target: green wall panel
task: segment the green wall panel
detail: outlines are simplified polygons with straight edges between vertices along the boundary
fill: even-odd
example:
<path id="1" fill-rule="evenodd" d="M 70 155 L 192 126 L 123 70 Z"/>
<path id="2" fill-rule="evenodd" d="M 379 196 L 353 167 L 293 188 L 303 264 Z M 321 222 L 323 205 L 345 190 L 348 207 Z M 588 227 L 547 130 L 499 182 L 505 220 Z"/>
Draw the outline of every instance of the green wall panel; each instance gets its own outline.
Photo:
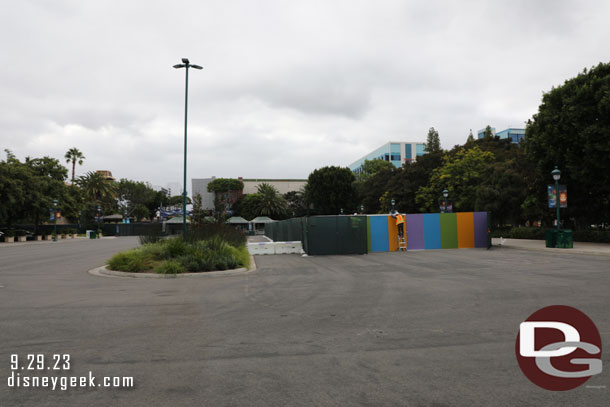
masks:
<path id="1" fill-rule="evenodd" d="M 457 213 L 440 213 L 441 237 L 441 248 L 443 249 L 458 248 L 457 219 Z"/>

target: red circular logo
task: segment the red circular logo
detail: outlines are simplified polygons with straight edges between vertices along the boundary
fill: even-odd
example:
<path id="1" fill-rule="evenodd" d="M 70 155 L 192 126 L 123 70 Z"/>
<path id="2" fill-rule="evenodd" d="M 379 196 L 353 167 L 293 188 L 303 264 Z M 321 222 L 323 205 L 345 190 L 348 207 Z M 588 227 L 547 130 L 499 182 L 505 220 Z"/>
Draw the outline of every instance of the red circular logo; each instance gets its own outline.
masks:
<path id="1" fill-rule="evenodd" d="M 532 314 L 525 322 L 521 323 L 515 346 L 518 364 L 527 378 L 535 384 L 547 390 L 558 391 L 571 390 L 583 384 L 593 375 L 601 373 L 602 369 L 601 355 L 602 347 L 599 331 L 591 319 L 584 313 L 572 307 L 560 305 L 544 307 Z"/>

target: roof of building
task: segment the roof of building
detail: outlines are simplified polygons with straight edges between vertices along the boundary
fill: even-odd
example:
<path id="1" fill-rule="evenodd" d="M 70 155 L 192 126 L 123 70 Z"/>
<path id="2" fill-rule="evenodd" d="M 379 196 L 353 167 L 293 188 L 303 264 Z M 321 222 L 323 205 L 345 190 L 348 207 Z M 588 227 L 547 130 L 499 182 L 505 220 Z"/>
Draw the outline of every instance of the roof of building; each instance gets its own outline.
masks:
<path id="1" fill-rule="evenodd" d="M 276 222 L 276 220 L 274 220 L 266 216 L 259 216 L 249 221 L 252 223 L 269 223 Z"/>
<path id="2" fill-rule="evenodd" d="M 177 216 L 167 220 L 166 224 L 167 223 L 174 224 L 179 223 L 183 223 L 183 217 L 181 216 Z M 187 217 L 186 223 L 190 223 L 190 222 Z"/>
<path id="3" fill-rule="evenodd" d="M 240 216 L 236 216 L 228 219 L 226 223 L 233 224 L 241 224 L 248 223 L 250 222 Z"/>

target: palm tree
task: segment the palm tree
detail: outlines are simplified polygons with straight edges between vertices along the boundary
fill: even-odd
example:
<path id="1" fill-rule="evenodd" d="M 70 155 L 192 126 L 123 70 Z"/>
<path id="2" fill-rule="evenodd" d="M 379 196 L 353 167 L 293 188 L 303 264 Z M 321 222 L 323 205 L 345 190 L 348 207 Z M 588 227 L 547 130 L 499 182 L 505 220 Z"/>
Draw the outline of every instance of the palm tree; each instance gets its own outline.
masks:
<path id="1" fill-rule="evenodd" d="M 72 163 L 72 185 L 74 184 L 75 178 L 75 166 L 77 161 L 79 165 L 82 165 L 85 158 L 85 156 L 76 148 L 70 148 L 66 153 L 64 157 L 65 158 L 67 163 L 73 162 Z"/>
<path id="2" fill-rule="evenodd" d="M 115 198 L 117 194 L 117 188 L 114 182 L 107 179 L 101 174 L 96 172 L 88 172 L 85 176 L 81 176 L 77 181 L 77 183 L 82 189 L 86 201 L 93 202 L 107 202 Z"/>
<path id="3" fill-rule="evenodd" d="M 261 214 L 259 215 L 282 217 L 286 214 L 288 207 L 288 203 L 285 198 L 281 195 L 275 187 L 266 183 L 262 183 L 257 186 L 257 192 L 260 196 L 260 200 L 257 206 L 257 212 Z"/>

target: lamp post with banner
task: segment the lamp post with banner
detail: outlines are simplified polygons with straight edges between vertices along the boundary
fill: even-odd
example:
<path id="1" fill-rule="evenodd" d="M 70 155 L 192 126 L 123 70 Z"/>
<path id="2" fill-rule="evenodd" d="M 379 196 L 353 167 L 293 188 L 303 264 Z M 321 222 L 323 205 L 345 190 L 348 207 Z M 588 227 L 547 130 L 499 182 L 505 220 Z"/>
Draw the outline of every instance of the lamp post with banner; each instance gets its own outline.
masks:
<path id="1" fill-rule="evenodd" d="M 556 165 L 554 169 L 551 173 L 553 178 L 555 182 L 555 188 L 556 196 L 555 198 L 556 214 L 557 229 L 559 232 L 560 228 L 560 197 L 559 184 L 559 180 L 561 176 L 561 172 Z"/>

